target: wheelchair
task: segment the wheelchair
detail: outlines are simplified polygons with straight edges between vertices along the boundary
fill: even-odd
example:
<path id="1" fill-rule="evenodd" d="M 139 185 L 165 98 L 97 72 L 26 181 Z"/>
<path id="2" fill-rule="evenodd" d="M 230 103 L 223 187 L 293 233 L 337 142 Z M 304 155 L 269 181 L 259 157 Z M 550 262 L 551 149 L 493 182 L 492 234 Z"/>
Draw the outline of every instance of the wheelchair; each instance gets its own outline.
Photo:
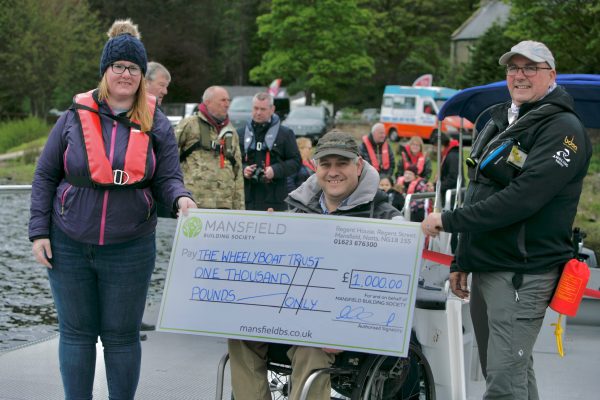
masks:
<path id="1" fill-rule="evenodd" d="M 435 390 L 432 371 L 416 339 L 412 334 L 408 357 L 404 358 L 355 352 L 344 352 L 337 354 L 333 367 L 316 370 L 310 375 L 305 383 L 301 393 L 301 399 L 308 399 L 308 393 L 314 381 L 323 374 L 330 374 L 332 393 L 331 399 L 374 400 L 378 399 L 385 400 L 435 400 Z M 290 388 L 291 365 L 286 353 L 291 345 L 277 344 L 270 344 L 267 356 L 268 379 L 273 400 L 287 400 Z M 222 399 L 223 381 L 224 371 L 229 355 L 225 354 L 221 360 L 219 367 L 217 383 L 217 399 Z"/>
<path id="2" fill-rule="evenodd" d="M 324 374 L 329 374 L 332 388 L 331 399 L 358 400 L 442 400 L 454 398 L 450 393 L 464 393 L 466 375 L 469 371 L 473 338 L 472 325 L 468 317 L 463 321 L 460 314 L 455 314 L 466 304 L 458 305 L 456 300 L 449 301 L 447 292 L 443 286 L 447 276 L 447 268 L 426 261 L 418 285 L 408 356 L 404 358 L 347 351 L 337 354 L 334 364 L 329 368 L 315 370 L 307 379 L 301 391 L 300 400 L 307 400 L 309 390 L 315 379 Z M 273 400 L 280 399 L 288 399 L 290 391 L 291 364 L 286 354 L 289 345 L 270 343 L 267 355 L 268 380 Z M 217 372 L 216 399 L 223 400 L 223 389 L 225 369 L 230 355 L 226 354 L 221 359 Z M 460 355 L 452 354 L 459 350 Z M 454 326 L 448 321 L 455 321 Z"/>

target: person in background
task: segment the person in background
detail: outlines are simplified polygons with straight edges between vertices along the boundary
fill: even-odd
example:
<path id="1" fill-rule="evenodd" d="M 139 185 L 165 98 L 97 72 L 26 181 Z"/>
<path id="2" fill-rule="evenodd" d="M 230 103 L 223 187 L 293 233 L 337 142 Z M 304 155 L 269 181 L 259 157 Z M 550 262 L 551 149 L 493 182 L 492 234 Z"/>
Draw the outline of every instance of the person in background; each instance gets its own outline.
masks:
<path id="1" fill-rule="evenodd" d="M 403 189 L 403 186 L 399 185 L 395 186 L 393 184 L 393 179 L 388 176 L 384 176 L 380 178 L 379 189 L 385 192 L 388 196 L 388 202 L 401 212 L 402 208 L 403 210 L 405 198 L 401 191 L 396 189 Z"/>
<path id="2" fill-rule="evenodd" d="M 372 165 L 380 175 L 385 175 L 392 176 L 395 164 L 394 153 L 389 144 L 384 125 L 381 123 L 377 123 L 372 126 L 370 134 L 362 136 L 362 142 L 360 148 L 361 157 Z"/>
<path id="3" fill-rule="evenodd" d="M 470 309 L 483 374 L 486 379 L 485 400 L 539 400 L 533 365 L 533 350 L 546 310 L 557 284 L 562 266 L 573 257 L 572 228 L 583 184 L 593 152 L 590 140 L 574 109 L 572 97 L 556 83 L 556 68 L 554 56 L 543 43 L 528 40 L 520 42 L 499 58 L 499 63 L 506 66 L 506 80 L 511 99 L 490 109 L 491 118 L 473 142 L 468 164 L 470 180 L 463 207 L 442 213 L 432 213 L 421 224 L 426 235 L 437 235 L 439 231 L 460 233 L 449 280 L 451 289 L 460 299 L 470 297 Z M 470 291 L 467 279 L 471 272 L 472 278 Z"/>
<path id="4" fill-rule="evenodd" d="M 400 212 L 390 205 L 384 193 L 378 190 L 379 176 L 376 170 L 361 158 L 358 146 L 352 135 L 341 131 L 334 130 L 329 132 L 319 139 L 314 157 L 317 161 L 317 171 L 285 200 L 295 212 L 383 219 L 390 219 L 400 216 Z M 229 340 L 229 350 L 233 393 L 236 400 L 271 400 L 271 395 L 267 378 L 267 366 L 266 359 L 269 343 L 238 340 Z M 330 367 L 335 359 L 335 354 L 340 350 L 301 346 L 291 346 L 287 353 L 292 365 L 290 400 L 299 400 L 302 388 L 309 375 L 314 369 Z M 308 395 L 311 400 L 329 400 L 331 393 L 331 383 L 328 375 L 323 375 L 314 382 Z"/>
<path id="5" fill-rule="evenodd" d="M 137 27 L 129 20 L 118 20 L 112 26 L 100 60 L 100 82 L 98 88 L 75 96 L 73 104 L 59 119 L 52 130 L 37 165 L 32 186 L 29 238 L 33 243 L 33 253 L 37 261 L 46 267 L 59 321 L 59 356 L 60 370 L 66 399 L 91 399 L 94 383 L 97 337 L 102 341 L 110 399 L 134 399 L 139 379 L 141 362 L 140 326 L 151 275 L 155 265 L 155 229 L 157 221 L 155 200 L 159 200 L 185 215 L 195 204 L 183 184 L 173 132 L 169 121 L 156 106 L 156 98 L 146 96 L 145 76 L 147 61 L 145 48 L 139 38 Z"/>
<path id="6" fill-rule="evenodd" d="M 168 92 L 168 87 L 171 81 L 171 76 L 168 70 L 161 64 L 157 62 L 152 61 L 148 63 L 146 78 L 146 87 L 147 93 L 157 97 L 158 105 L 161 105 L 164 97 Z"/>
<path id="7" fill-rule="evenodd" d="M 404 175 L 397 180 L 397 185 L 403 188 L 403 194 L 409 194 L 427 192 L 429 191 L 426 181 L 417 175 L 417 166 L 411 165 L 404 171 Z M 424 219 L 428 201 L 424 200 L 412 200 L 409 205 L 411 208 L 411 216 L 410 220 L 414 222 L 420 222 Z"/>
<path id="8" fill-rule="evenodd" d="M 442 201 L 445 202 L 445 195 L 447 190 L 456 189 L 459 174 L 463 177 L 463 170 L 462 165 L 459 165 L 459 143 L 456 139 L 451 139 L 447 134 L 443 133 L 441 135 L 441 166 L 435 180 L 440 179 Z M 461 186 L 464 186 L 465 179 L 464 176 L 461 180 Z M 436 136 L 432 136 L 432 140 L 435 144 Z M 452 199 L 452 204 L 454 201 L 454 196 Z"/>
<path id="9" fill-rule="evenodd" d="M 287 185 L 288 178 L 298 172 L 301 164 L 301 158 L 293 131 L 282 125 L 278 115 L 274 113 L 275 109 L 273 97 L 267 93 L 258 93 L 253 97 L 252 119 L 238 132 L 241 144 L 246 210 L 265 210 L 283 211 L 287 210 L 287 205 L 284 201 L 288 194 Z"/>
<path id="10" fill-rule="evenodd" d="M 191 190 L 200 208 L 215 209 L 244 209 L 244 189 L 241 154 L 238 136 L 228 117 L 228 112 L 230 101 L 228 92 L 220 86 L 211 86 L 205 90 L 198 112 L 184 119 L 177 125 L 175 132 L 180 152 L 180 160 L 186 186 Z"/>
<path id="11" fill-rule="evenodd" d="M 145 75 L 146 81 L 146 90 L 148 94 L 157 98 L 158 107 L 160 108 L 164 97 L 168 93 L 168 89 L 171 79 L 169 71 L 161 64 L 157 62 L 151 61 L 147 63 L 147 70 Z M 170 206 L 157 202 L 157 213 L 158 217 L 173 217 L 172 211 Z M 155 326 L 142 321 L 141 328 L 142 331 L 147 331 L 154 330 Z M 147 335 L 143 334 L 141 336 L 141 340 L 147 340 Z"/>
<path id="12" fill-rule="evenodd" d="M 316 172 L 316 165 L 312 157 L 312 143 L 311 139 L 304 137 L 300 137 L 295 140 L 299 149 L 302 161 L 300 168 L 297 173 L 289 177 L 287 187 L 288 193 L 294 190 L 307 180 L 310 176 Z"/>
<path id="13" fill-rule="evenodd" d="M 417 170 L 417 175 L 427 181 L 429 181 L 432 172 L 431 161 L 428 156 L 424 151 L 424 143 L 420 136 L 412 136 L 405 145 L 399 147 L 400 158 L 399 158 L 396 170 L 396 178 L 403 176 L 405 170 L 412 165 L 416 166 Z"/>
<path id="14" fill-rule="evenodd" d="M 167 94 L 171 78 L 169 71 L 161 64 L 157 62 L 152 61 L 147 63 L 147 71 L 145 76 L 146 80 L 146 90 L 149 95 L 156 96 L 159 108 L 162 110 L 161 106 L 163 99 Z M 157 202 L 157 213 L 158 217 L 162 217 L 169 218 L 174 217 L 170 206 Z M 141 330 L 145 331 L 150 330 L 154 330 L 154 325 L 147 324 L 142 322 Z M 142 334 L 142 340 L 146 340 L 146 336 Z"/>

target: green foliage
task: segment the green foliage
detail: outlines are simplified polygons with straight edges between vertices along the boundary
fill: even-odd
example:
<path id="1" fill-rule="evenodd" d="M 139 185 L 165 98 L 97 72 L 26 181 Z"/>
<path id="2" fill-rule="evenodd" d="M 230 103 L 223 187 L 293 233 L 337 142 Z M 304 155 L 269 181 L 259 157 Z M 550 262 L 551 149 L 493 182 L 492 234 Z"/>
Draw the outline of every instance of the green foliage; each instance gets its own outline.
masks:
<path id="1" fill-rule="evenodd" d="M 28 112 L 38 116 L 44 116 L 52 104 L 63 107 L 70 103 L 73 94 L 94 87 L 98 80 L 98 61 L 103 39 L 96 17 L 88 9 L 86 0 L 4 0 L 0 5 L 0 70 L 3 74 L 0 84 L 0 103 L 5 108 L 19 108 L 24 101 L 28 102 Z"/>
<path id="2" fill-rule="evenodd" d="M 269 49 L 263 54 L 261 63 L 250 71 L 251 80 L 266 83 L 277 77 L 283 78 L 291 94 L 304 90 L 309 102 L 313 93 L 319 99 L 335 102 L 339 100 L 343 90 L 353 86 L 362 80 L 369 78 L 374 73 L 374 64 L 372 59 L 367 53 L 367 40 L 371 27 L 369 10 L 359 8 L 356 0 L 325 0 L 315 1 L 273 0 L 271 12 L 258 18 L 258 37 L 269 42 Z"/>
<path id="3" fill-rule="evenodd" d="M 515 44 L 523 40 L 534 40 L 543 42 L 550 48 L 554 55 L 559 73 L 597 73 L 600 60 L 600 1 L 578 0 L 560 1 L 554 0 L 511 0 L 511 14 L 505 26 L 494 25 L 480 38 L 472 50 L 472 57 L 470 63 L 462 67 L 462 71 L 455 70 L 455 81 L 457 86 L 469 87 L 506 79 L 502 69 L 498 65 L 498 58 Z"/>
<path id="4" fill-rule="evenodd" d="M 380 105 L 384 86 L 388 84 L 410 85 L 418 76 L 427 73 L 433 74 L 435 85 L 447 85 L 455 72 L 449 70 L 450 35 L 469 17 L 480 2 L 475 0 L 363 0 L 360 5 L 372 12 L 372 22 L 369 34 L 368 53 L 375 61 L 375 73 L 371 79 L 361 81 L 345 93 L 341 106 L 352 105 L 360 108 L 369 107 L 376 107 Z"/>
<path id="5" fill-rule="evenodd" d="M 584 181 L 583 189 L 578 207 L 578 211 L 575 220 L 574 225 L 579 227 L 588 235 L 584 242 L 585 246 L 593 249 L 600 255 L 600 223 L 600 201 L 598 201 L 598 193 L 600 193 L 600 174 L 598 166 L 600 157 L 596 157 L 594 170 L 598 172 L 592 172 L 592 164 Z M 599 145 L 593 150 L 600 150 Z M 591 162 L 594 163 L 594 157 Z"/>
<path id="6" fill-rule="evenodd" d="M 260 62 L 260 55 L 266 51 L 268 42 L 258 40 L 256 18 L 261 13 L 268 12 L 268 7 L 263 7 L 265 2 L 261 0 L 238 1 L 234 0 L 224 0 L 224 6 L 223 17 L 227 20 L 236 22 L 225 24 L 217 31 L 221 38 L 221 44 L 218 49 L 218 56 L 225 62 L 221 63 L 224 74 L 228 77 L 227 82 L 236 85 L 244 85 L 248 83 L 248 71 Z"/>
<path id="7" fill-rule="evenodd" d="M 514 45 L 514 41 L 505 35 L 505 28 L 495 23 L 477 42 L 472 49 L 472 57 L 469 63 L 465 65 L 462 75 L 458 75 L 456 82 L 456 87 L 468 87 L 481 85 L 497 81 L 504 80 L 506 76 L 504 68 L 498 64 L 498 58 Z"/>
<path id="8" fill-rule="evenodd" d="M 23 143 L 29 142 L 39 138 L 46 137 L 50 130 L 50 126 L 43 120 L 34 117 L 30 117 L 25 119 L 6 122 L 0 124 L 0 153 L 3 153 Z"/>
<path id="9" fill-rule="evenodd" d="M 0 184 L 31 184 L 33 177 L 35 169 L 35 163 L 25 164 L 20 160 L 3 163 L 0 163 Z"/>
<path id="10" fill-rule="evenodd" d="M 588 171 L 588 175 L 599 174 L 600 174 L 600 143 L 595 143 L 593 146 L 593 152 Z"/>
<path id="11" fill-rule="evenodd" d="M 8 149 L 4 152 L 9 153 L 21 151 L 26 151 L 31 148 L 36 148 L 40 149 L 43 148 L 46 142 L 48 137 L 44 136 L 34 140 L 24 143 L 22 143 L 14 147 Z"/>
<path id="12" fill-rule="evenodd" d="M 513 39 L 515 43 L 521 40 L 535 40 L 543 42 L 550 48 L 554 55 L 559 73 L 598 73 L 598 65 L 600 61 L 600 2 L 587 0 L 571 0 L 567 1 L 551 0 L 511 0 L 511 17 L 507 25 L 507 36 Z"/>
<path id="13" fill-rule="evenodd" d="M 149 59 L 162 63 L 170 72 L 172 79 L 165 102 L 186 102 L 199 101 L 205 88 L 212 85 L 247 85 L 249 81 L 248 71 L 258 63 L 262 54 L 266 49 L 267 41 L 256 41 L 256 16 L 269 11 L 270 0 L 127 0 L 88 0 L 92 9 L 98 13 L 105 31 L 116 18 L 131 17 L 134 23 L 138 24 Z"/>

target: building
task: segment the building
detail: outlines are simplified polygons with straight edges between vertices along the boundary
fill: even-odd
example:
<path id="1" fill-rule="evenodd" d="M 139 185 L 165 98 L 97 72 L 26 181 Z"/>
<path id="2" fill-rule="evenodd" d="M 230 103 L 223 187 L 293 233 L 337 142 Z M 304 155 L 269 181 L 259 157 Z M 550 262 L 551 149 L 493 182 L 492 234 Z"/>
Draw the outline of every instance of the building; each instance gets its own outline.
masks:
<path id="1" fill-rule="evenodd" d="M 469 63 L 471 55 L 471 47 L 494 23 L 505 24 L 508 19 L 510 12 L 510 5 L 505 3 L 501 0 L 481 0 L 479 9 L 466 20 L 451 36 L 451 56 L 450 54 L 451 65 L 455 66 L 459 64 Z"/>

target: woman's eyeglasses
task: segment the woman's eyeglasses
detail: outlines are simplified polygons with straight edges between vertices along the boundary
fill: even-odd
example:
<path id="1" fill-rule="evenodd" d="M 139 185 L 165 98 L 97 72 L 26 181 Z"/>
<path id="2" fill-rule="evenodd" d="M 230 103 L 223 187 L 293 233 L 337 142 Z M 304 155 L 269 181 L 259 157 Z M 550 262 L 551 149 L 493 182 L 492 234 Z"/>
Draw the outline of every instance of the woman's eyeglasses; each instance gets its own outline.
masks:
<path id="1" fill-rule="evenodd" d="M 136 76 L 140 75 L 141 71 L 139 67 L 135 65 L 127 66 L 121 64 L 115 63 L 116 64 L 111 64 L 111 68 L 114 73 L 119 75 L 124 73 L 126 69 L 127 70 L 128 70 L 130 75 L 132 76 Z"/>

